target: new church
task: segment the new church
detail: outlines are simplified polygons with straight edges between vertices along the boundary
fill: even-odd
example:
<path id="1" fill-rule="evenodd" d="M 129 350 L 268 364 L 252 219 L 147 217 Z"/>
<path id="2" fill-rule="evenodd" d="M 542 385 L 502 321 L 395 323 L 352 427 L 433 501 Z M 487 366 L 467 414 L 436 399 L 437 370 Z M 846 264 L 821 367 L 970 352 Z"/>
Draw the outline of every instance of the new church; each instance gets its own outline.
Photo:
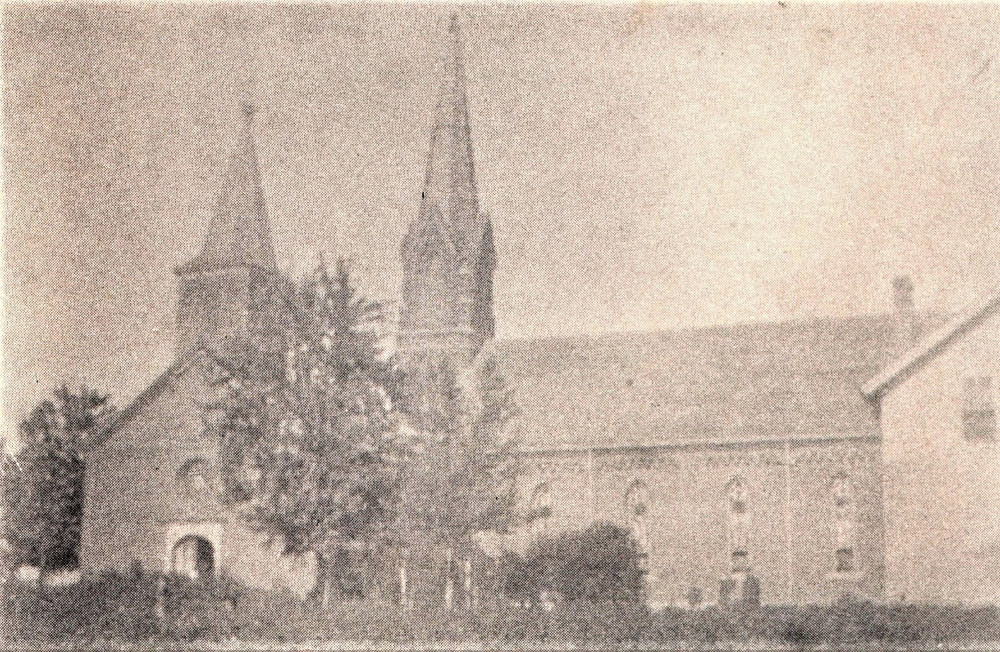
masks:
<path id="1" fill-rule="evenodd" d="M 536 537 L 603 520 L 630 527 L 643 550 L 651 604 L 684 604 L 695 588 L 706 602 L 723 601 L 748 575 L 759 579 L 763 602 L 824 603 L 846 593 L 878 600 L 997 602 L 1000 597 L 1000 460 L 997 447 L 996 407 L 1000 372 L 1000 296 L 991 295 L 957 316 L 917 311 L 909 279 L 896 278 L 885 313 L 685 330 L 498 341 L 494 330 L 493 276 L 498 261 L 492 239 L 504 230 L 503 216 L 495 224 L 480 210 L 459 26 L 454 19 L 448 31 L 449 51 L 435 115 L 419 207 L 401 245 L 403 268 L 398 343 L 401 363 L 410 370 L 442 357 L 473 373 L 483 356 L 493 357 L 514 393 L 519 414 L 508 427 L 521 444 L 520 498 L 524 513 L 535 515 L 504 543 L 516 549 Z M 141 564 L 146 569 L 203 576 L 223 570 L 253 585 L 309 591 L 316 571 L 308 557 L 282 556 L 280 546 L 251 531 L 219 501 L 219 443 L 206 435 L 206 412 L 233 373 L 222 352 L 227 339 L 248 331 L 267 309 L 268 289 L 279 276 L 255 145 L 252 111 L 246 108 L 201 251 L 178 268 L 176 360 L 95 439 L 87 453 L 81 563 L 84 572 Z"/>

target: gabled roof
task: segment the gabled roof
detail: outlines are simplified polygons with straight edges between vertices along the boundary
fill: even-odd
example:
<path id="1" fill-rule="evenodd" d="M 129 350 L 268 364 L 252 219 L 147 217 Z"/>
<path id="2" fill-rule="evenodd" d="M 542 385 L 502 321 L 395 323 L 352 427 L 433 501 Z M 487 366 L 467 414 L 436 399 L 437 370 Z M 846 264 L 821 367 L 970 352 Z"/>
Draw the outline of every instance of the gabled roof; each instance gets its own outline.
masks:
<path id="1" fill-rule="evenodd" d="M 106 428 L 98 433 L 85 444 L 85 449 L 89 451 L 101 446 L 147 406 L 153 403 L 172 382 L 183 375 L 200 359 L 207 359 L 222 369 L 228 374 L 232 373 L 230 367 L 220 358 L 208 349 L 203 347 L 196 347 L 180 357 L 164 371 L 148 386 L 124 409 L 117 414 L 109 423 Z"/>
<path id="2" fill-rule="evenodd" d="M 1000 293 L 994 293 L 978 303 L 966 312 L 932 332 L 909 350 L 889 363 L 862 386 L 863 395 L 869 398 L 876 398 L 896 386 L 912 373 L 946 349 L 952 343 L 977 326 L 984 319 L 995 312 L 1000 305 Z"/>
<path id="3" fill-rule="evenodd" d="M 498 367 L 514 390 L 520 414 L 511 427 L 528 449 L 543 450 L 589 447 L 620 447 L 688 444 L 696 442 L 735 442 L 877 436 L 878 430 L 873 408 L 861 395 L 861 384 L 897 352 L 896 320 L 893 314 L 740 325 L 677 331 L 534 340 L 500 340 L 495 343 Z M 941 324 L 941 317 L 921 317 L 925 329 Z"/>

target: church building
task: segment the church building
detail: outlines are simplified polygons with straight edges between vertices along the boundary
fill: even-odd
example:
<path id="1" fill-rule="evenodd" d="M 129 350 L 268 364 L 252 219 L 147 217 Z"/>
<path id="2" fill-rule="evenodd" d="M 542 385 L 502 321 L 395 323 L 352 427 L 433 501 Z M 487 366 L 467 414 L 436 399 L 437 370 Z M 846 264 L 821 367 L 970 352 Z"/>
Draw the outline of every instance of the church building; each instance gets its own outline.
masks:
<path id="1" fill-rule="evenodd" d="M 748 575 L 759 579 L 762 601 L 773 603 L 827 602 L 847 592 L 863 598 L 994 601 L 1000 532 L 995 413 L 1000 335 L 995 297 L 959 321 L 916 311 L 908 278 L 896 279 L 893 306 L 881 314 L 670 331 L 524 340 L 495 340 L 492 284 L 495 266 L 514 263 L 495 258 L 493 223 L 480 209 L 459 26 L 452 20 L 444 79 L 433 121 L 425 178 L 415 217 L 402 241 L 403 282 L 398 347 L 403 366 L 415 371 L 442 357 L 469 371 L 490 354 L 514 391 L 519 413 L 509 430 L 522 444 L 522 511 L 534 515 L 506 544 L 521 549 L 533 538 L 605 519 L 632 529 L 644 553 L 651 604 L 685 604 L 693 594 L 710 603 L 731 600 Z M 205 436 L 205 408 L 231 377 L 224 342 L 269 319 L 268 296 L 278 277 L 253 134 L 252 111 L 246 109 L 201 253 L 179 269 L 178 346 L 176 361 L 126 408 L 88 452 L 81 562 L 85 571 L 140 563 L 147 569 L 201 576 L 223 568 L 251 584 L 309 591 L 315 571 L 309 558 L 285 558 L 219 503 L 218 443 Z"/>

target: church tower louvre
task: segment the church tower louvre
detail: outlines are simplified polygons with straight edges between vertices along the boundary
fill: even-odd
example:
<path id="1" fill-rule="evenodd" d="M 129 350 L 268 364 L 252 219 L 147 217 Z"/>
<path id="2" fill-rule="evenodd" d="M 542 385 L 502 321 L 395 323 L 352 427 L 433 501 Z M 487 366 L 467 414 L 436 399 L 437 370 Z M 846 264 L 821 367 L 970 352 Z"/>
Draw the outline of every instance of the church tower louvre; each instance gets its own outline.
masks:
<path id="1" fill-rule="evenodd" d="M 418 214 L 405 235 L 401 250 L 403 266 L 402 298 L 399 333 L 399 347 L 405 363 L 412 365 L 423 358 L 449 358 L 459 369 L 470 364 L 486 341 L 494 336 L 492 289 L 495 256 L 490 219 L 480 211 L 476 183 L 463 58 L 463 45 L 457 16 L 452 16 L 448 32 L 449 41 L 441 87 L 432 128 L 425 177 Z"/>
<path id="2" fill-rule="evenodd" d="M 277 286 L 276 259 L 266 209 L 253 132 L 254 108 L 245 102 L 241 107 L 241 118 L 236 145 L 226 169 L 202 249 L 195 258 L 174 270 L 180 279 L 178 311 L 178 353 L 183 354 L 196 347 L 203 346 L 218 353 L 225 353 L 227 344 L 236 338 L 249 336 L 256 323 L 265 317 L 272 303 L 270 291 Z"/>

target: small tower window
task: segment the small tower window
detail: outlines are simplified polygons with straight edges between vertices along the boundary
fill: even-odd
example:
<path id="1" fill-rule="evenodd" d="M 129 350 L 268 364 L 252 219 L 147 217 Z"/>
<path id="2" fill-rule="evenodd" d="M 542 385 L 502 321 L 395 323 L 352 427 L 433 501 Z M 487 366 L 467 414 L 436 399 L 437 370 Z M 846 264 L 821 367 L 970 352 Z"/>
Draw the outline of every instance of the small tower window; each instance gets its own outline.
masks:
<path id="1" fill-rule="evenodd" d="M 194 458 L 186 461 L 179 468 L 176 476 L 183 492 L 188 495 L 201 495 L 205 493 L 209 486 L 209 475 L 210 469 L 207 461 L 201 458 Z"/>
<path id="2" fill-rule="evenodd" d="M 967 439 L 976 440 L 991 440 L 995 438 L 997 425 L 992 383 L 992 378 L 987 376 L 965 378 L 963 390 L 963 409 L 962 418 L 964 435 Z"/>
<path id="3" fill-rule="evenodd" d="M 728 514 L 728 534 L 730 554 L 731 572 L 735 574 L 743 574 L 749 572 L 749 526 L 748 522 L 749 516 L 748 492 L 745 483 L 742 478 L 736 476 L 726 487 L 726 502 Z"/>

